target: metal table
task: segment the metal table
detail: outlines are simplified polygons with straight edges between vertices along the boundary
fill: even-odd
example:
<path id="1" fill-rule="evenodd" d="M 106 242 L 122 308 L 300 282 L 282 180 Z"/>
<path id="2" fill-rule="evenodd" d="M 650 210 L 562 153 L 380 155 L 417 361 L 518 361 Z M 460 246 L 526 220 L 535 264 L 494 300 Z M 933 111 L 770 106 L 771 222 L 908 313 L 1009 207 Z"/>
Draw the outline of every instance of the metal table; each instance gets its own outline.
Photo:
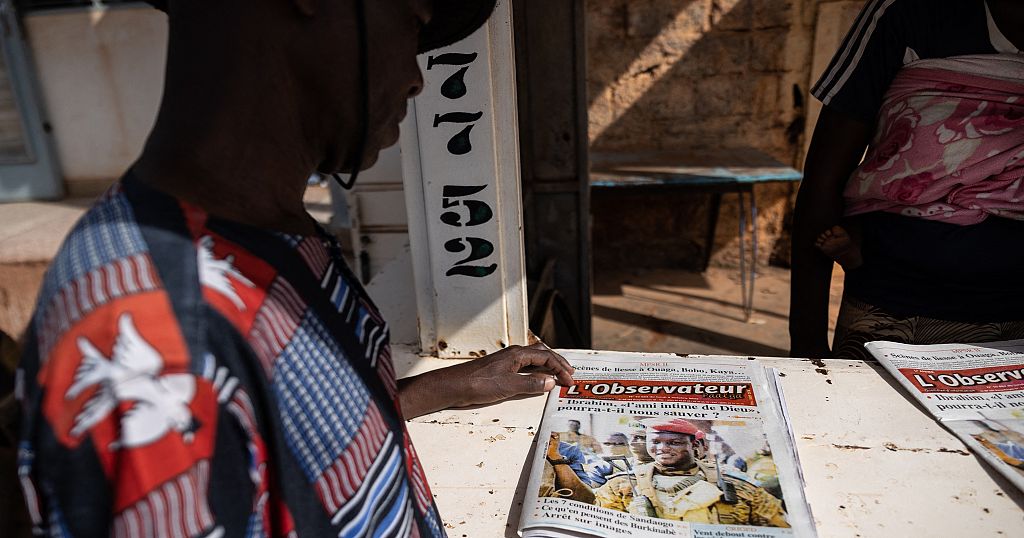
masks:
<path id="1" fill-rule="evenodd" d="M 714 241 L 722 194 L 728 192 L 736 192 L 739 198 L 739 238 L 742 305 L 747 322 L 752 318 L 758 247 L 756 196 L 752 187 L 758 183 L 802 180 L 802 173 L 756 150 L 748 148 L 735 148 L 710 151 L 591 153 L 590 185 L 594 189 L 683 190 L 711 194 L 710 201 L 703 270 L 707 269 Z M 747 195 L 749 198 L 749 221 L 751 225 L 751 259 L 748 273 L 746 258 Z"/>

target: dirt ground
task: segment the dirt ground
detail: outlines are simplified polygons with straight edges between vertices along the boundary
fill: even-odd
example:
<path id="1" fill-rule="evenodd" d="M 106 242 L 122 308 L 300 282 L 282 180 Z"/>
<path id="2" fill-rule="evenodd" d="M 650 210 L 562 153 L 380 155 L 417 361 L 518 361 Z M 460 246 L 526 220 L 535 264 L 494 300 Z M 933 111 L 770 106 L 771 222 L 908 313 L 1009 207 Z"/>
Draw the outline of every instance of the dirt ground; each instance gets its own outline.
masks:
<path id="1" fill-rule="evenodd" d="M 787 356 L 789 347 L 788 320 L 790 285 L 790 270 L 773 267 L 759 267 L 754 296 L 754 315 L 750 322 L 744 321 L 741 298 L 739 270 L 711 267 L 703 274 L 679 270 L 663 269 L 638 272 L 596 271 L 593 301 L 593 349 L 608 350 L 766 356 Z M 842 290 L 842 271 L 837 265 L 833 278 L 830 311 L 830 338 L 834 325 Z"/>

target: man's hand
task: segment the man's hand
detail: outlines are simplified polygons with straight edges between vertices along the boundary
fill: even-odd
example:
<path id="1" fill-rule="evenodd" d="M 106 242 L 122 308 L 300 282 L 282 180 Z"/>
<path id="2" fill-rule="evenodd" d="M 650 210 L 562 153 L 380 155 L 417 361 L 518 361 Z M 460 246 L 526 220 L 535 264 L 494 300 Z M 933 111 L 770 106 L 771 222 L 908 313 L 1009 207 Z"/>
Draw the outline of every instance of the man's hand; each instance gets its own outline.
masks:
<path id="1" fill-rule="evenodd" d="M 572 377 L 573 369 L 565 359 L 548 348 L 542 342 L 529 346 L 511 346 L 488 356 L 399 381 L 401 406 L 406 419 L 412 418 L 450 407 L 461 407 L 493 403 L 521 395 L 541 394 L 551 390 L 557 385 L 567 386 L 573 383 Z"/>
<path id="2" fill-rule="evenodd" d="M 548 348 L 541 342 L 527 347 L 513 346 L 484 357 L 442 370 L 447 377 L 446 384 L 453 389 L 453 406 L 459 407 L 492 403 L 521 395 L 541 394 L 550 391 L 557 385 L 570 386 L 573 382 L 571 375 L 574 370 L 565 359 Z"/>

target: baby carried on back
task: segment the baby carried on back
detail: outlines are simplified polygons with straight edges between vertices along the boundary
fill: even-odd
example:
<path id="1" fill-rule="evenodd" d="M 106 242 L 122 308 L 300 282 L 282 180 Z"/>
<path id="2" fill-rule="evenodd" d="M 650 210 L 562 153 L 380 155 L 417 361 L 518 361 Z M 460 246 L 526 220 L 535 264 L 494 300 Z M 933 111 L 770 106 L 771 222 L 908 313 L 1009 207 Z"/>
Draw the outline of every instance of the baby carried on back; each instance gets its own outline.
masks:
<path id="1" fill-rule="evenodd" d="M 920 60 L 909 63 L 898 72 L 884 98 L 875 134 L 864 160 L 851 176 L 844 193 L 846 217 L 880 211 L 960 225 L 974 225 L 993 215 L 1024 221 L 1024 58 L 1010 54 L 989 54 Z M 854 269 L 860 262 L 856 246 L 857 230 L 832 229 L 819 240 L 819 245 L 848 269 Z"/>

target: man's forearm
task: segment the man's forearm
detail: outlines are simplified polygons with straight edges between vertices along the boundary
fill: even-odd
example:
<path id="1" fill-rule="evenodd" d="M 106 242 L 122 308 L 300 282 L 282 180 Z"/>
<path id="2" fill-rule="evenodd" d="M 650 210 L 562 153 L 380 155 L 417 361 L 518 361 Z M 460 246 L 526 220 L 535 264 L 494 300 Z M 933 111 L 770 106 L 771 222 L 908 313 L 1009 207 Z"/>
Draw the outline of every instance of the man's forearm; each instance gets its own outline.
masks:
<path id="1" fill-rule="evenodd" d="M 446 369 L 436 370 L 398 380 L 399 399 L 404 419 L 408 420 L 417 417 L 458 405 L 454 397 L 458 392 L 446 384 L 445 374 Z"/>

